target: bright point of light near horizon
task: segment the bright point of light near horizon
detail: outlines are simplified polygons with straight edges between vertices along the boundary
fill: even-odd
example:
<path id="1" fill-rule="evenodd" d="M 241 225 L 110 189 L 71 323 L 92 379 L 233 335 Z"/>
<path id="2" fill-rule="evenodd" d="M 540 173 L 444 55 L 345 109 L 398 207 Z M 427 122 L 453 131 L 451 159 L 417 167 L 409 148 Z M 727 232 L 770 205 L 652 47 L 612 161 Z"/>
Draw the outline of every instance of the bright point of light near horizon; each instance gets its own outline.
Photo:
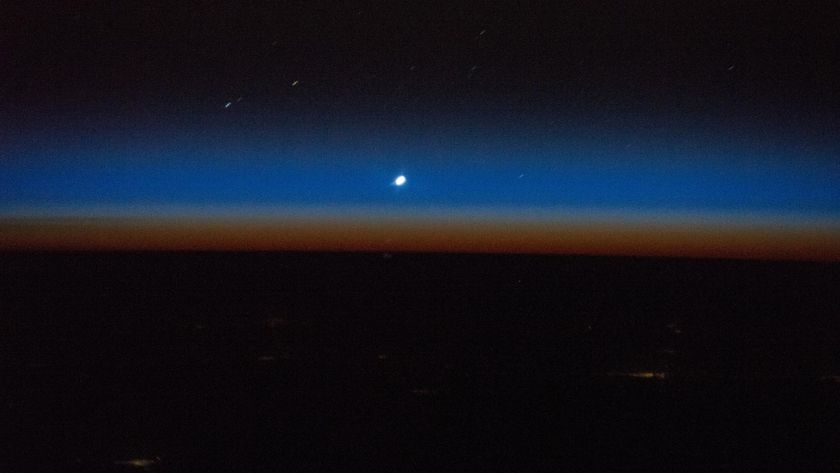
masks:
<path id="1" fill-rule="evenodd" d="M 405 184 L 406 182 L 406 178 L 404 175 L 400 175 L 395 179 L 394 184 L 397 186 L 401 186 Z"/>

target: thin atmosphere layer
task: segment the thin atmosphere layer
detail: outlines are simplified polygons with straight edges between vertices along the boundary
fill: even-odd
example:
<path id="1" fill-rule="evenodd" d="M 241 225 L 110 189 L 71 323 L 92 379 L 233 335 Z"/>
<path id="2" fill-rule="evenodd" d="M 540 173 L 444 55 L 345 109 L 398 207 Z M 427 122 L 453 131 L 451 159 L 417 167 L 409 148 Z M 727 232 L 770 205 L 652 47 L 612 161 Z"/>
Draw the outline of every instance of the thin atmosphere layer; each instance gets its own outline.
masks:
<path id="1" fill-rule="evenodd" d="M 157 249 L 498 252 L 840 260 L 840 169 L 829 148 L 809 148 L 792 139 L 759 143 L 734 134 L 661 136 L 641 131 L 549 128 L 497 127 L 463 121 L 449 130 L 421 125 L 378 127 L 333 123 L 241 127 L 185 126 L 180 129 L 99 127 L 65 129 L 45 127 L 5 137 L 0 177 L 0 247 L 7 249 Z"/>

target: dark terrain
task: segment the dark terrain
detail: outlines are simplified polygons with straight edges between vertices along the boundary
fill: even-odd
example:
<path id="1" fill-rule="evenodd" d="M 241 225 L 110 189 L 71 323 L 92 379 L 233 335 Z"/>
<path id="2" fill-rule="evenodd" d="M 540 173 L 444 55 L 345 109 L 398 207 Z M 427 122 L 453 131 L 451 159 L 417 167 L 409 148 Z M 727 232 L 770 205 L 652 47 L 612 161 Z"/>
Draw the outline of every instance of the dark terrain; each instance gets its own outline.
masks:
<path id="1" fill-rule="evenodd" d="M 773 467 L 793 471 L 837 471 L 840 460 L 840 265 L 816 263 L 494 255 L 183 253 L 5 253 L 0 262 L 0 472 L 40 471 L 330 471 L 354 469 L 401 471 L 482 471 L 755 470 Z"/>

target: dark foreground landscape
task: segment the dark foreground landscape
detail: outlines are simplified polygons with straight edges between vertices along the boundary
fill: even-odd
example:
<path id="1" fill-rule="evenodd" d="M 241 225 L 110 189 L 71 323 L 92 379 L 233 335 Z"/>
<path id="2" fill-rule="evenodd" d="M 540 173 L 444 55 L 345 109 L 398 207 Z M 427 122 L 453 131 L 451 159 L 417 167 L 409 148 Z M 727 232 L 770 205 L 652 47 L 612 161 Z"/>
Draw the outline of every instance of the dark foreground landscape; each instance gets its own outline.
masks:
<path id="1" fill-rule="evenodd" d="M 617 471 L 753 470 L 836 471 L 840 465 L 840 268 L 838 264 L 621 258 L 404 254 L 8 253 L 0 257 L 0 472 L 69 471 L 336 471 L 353 469 L 400 471 Z"/>

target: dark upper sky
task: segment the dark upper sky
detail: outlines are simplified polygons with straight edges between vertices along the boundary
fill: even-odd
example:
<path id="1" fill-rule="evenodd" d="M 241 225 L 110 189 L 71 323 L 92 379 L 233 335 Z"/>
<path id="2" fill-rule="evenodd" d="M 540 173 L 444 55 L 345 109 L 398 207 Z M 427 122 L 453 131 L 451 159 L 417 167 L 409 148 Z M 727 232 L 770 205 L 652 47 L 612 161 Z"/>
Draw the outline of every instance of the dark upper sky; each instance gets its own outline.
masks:
<path id="1" fill-rule="evenodd" d="M 37 113 L 132 119 L 179 115 L 214 114 L 235 107 L 246 113 L 431 117 L 476 115 L 490 121 L 504 113 L 530 117 L 572 117 L 586 122 L 634 117 L 649 120 L 729 120 L 746 125 L 794 126 L 817 136 L 829 132 L 839 121 L 840 7 L 799 1 L 780 8 L 760 2 L 491 2 L 479 7 L 477 2 L 311 2 L 247 3 L 209 1 L 203 2 L 74 2 L 5 4 L 0 35 L 0 109 L 13 119 Z"/>

